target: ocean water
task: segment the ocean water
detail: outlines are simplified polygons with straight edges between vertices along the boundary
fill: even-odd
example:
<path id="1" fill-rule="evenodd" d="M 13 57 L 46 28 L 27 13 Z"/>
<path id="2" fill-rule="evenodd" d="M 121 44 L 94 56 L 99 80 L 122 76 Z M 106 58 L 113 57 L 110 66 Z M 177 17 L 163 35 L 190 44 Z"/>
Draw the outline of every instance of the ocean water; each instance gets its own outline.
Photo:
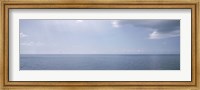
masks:
<path id="1" fill-rule="evenodd" d="M 91 55 L 85 54 L 65 54 L 67 55 L 61 54 L 34 54 L 21 54 L 20 57 L 20 70 L 180 70 L 180 54 L 125 54 L 109 54 L 105 55 L 95 54 L 96 55 L 89 54 Z"/>

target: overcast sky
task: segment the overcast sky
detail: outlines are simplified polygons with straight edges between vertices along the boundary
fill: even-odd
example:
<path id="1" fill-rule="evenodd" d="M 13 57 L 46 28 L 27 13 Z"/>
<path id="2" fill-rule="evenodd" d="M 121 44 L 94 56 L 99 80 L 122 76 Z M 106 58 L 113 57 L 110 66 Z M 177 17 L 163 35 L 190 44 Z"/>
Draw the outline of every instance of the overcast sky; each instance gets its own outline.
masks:
<path id="1" fill-rule="evenodd" d="M 20 53 L 23 54 L 180 54 L 180 20 L 36 20 L 20 19 Z"/>

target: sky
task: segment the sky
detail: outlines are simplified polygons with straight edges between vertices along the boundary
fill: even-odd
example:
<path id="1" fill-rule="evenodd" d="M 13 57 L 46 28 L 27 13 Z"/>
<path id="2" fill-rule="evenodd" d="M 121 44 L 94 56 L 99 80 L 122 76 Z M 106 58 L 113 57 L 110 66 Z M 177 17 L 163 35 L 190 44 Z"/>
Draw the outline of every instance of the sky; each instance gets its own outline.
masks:
<path id="1" fill-rule="evenodd" d="M 20 19 L 19 23 L 20 27 L 20 32 L 19 30 L 20 38 L 20 54 L 180 54 L 180 20 L 169 20 L 147 19 L 141 20 L 143 19 L 132 19 L 110 20 L 101 20 L 103 19 L 97 20 L 92 19 L 90 20 L 61 20 L 29 19 Z"/>

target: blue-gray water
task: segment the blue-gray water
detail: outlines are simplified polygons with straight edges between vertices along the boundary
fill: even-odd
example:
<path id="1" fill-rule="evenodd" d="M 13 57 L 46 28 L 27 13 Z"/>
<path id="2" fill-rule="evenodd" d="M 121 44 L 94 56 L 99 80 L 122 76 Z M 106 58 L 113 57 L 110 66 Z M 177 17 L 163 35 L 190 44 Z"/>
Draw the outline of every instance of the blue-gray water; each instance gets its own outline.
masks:
<path id="1" fill-rule="evenodd" d="M 156 55 L 148 54 L 139 54 L 141 55 L 135 54 L 130 54 L 126 55 L 122 54 L 113 54 L 115 55 L 110 54 L 106 55 L 98 55 L 100 54 L 92 55 L 83 55 L 75 54 L 71 55 L 69 54 L 65 55 L 53 54 L 52 55 L 48 54 L 40 54 L 42 55 L 36 54 L 21 54 L 20 57 L 20 70 L 180 70 L 180 54 L 154 54 Z"/>

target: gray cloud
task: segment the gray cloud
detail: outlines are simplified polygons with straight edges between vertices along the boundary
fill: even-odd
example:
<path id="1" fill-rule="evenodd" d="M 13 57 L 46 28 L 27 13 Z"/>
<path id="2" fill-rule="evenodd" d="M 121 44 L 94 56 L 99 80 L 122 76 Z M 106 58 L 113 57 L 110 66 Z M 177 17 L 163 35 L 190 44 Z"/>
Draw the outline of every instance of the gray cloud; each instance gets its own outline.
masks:
<path id="1" fill-rule="evenodd" d="M 179 36 L 180 32 L 180 20 L 119 20 L 118 22 L 119 26 L 128 25 L 130 25 L 136 27 L 147 28 L 155 30 L 153 32 L 149 34 L 149 38 L 152 39 L 160 39 L 164 38 L 175 37 Z"/>

